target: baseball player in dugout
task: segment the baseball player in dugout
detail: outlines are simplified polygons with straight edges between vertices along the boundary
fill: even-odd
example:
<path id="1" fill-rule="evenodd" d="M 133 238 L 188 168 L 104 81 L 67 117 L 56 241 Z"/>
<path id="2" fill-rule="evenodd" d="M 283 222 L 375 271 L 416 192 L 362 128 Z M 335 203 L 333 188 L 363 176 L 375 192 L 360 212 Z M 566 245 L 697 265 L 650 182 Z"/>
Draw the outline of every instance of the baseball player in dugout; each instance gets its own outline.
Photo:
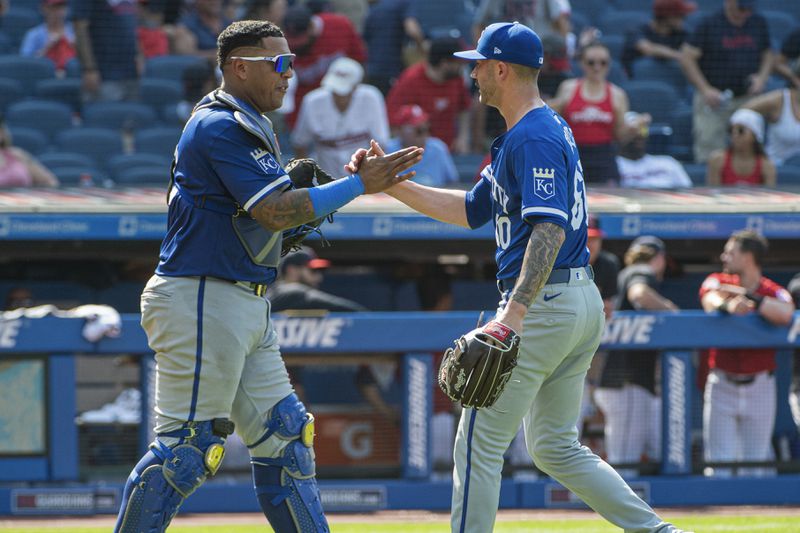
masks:
<path id="1" fill-rule="evenodd" d="M 497 314 L 488 324 L 463 336 L 445 354 L 438 378 L 444 390 L 464 405 L 456 437 L 451 522 L 452 532 L 491 533 L 498 507 L 503 454 L 523 422 L 527 448 L 538 468 L 568 488 L 609 521 L 628 532 L 675 532 L 680 530 L 662 520 L 611 467 L 578 442 L 577 424 L 586 373 L 600 341 L 604 325 L 603 302 L 594 281 L 587 248 L 587 207 L 582 169 L 572 133 L 565 121 L 541 100 L 537 82 L 543 59 L 542 41 L 534 31 L 517 22 L 492 24 L 485 28 L 475 50 L 457 52 L 454 56 L 476 62 L 472 72 L 482 104 L 498 108 L 508 129 L 491 144 L 491 161 L 472 190 L 468 192 L 427 187 L 408 181 L 386 191 L 417 211 L 438 220 L 473 229 L 490 222 L 495 226 L 497 277 L 501 298 Z M 354 171 L 362 157 L 383 153 L 374 142 L 369 152 L 357 152 L 350 166 Z M 476 359 L 486 372 L 474 372 L 465 366 Z"/>
<path id="2" fill-rule="evenodd" d="M 705 460 L 710 463 L 751 462 L 769 461 L 772 457 L 772 438 L 776 413 L 775 349 L 712 349 L 708 351 L 709 372 L 705 383 L 703 421 L 704 450 Z M 701 303 L 705 311 L 737 315 L 757 314 L 773 325 L 789 326 L 794 310 L 793 298 L 786 289 L 762 275 L 762 263 L 768 251 L 768 242 L 764 237 L 752 231 L 746 230 L 731 234 L 720 257 L 724 272 L 709 274 L 700 288 Z M 771 468 L 738 468 L 738 475 L 763 475 L 773 473 Z M 733 470 L 729 467 L 711 467 L 706 468 L 707 475 L 732 476 Z"/>
<path id="3" fill-rule="evenodd" d="M 234 21 L 219 35 L 217 59 L 223 75 L 222 85 L 199 101 L 187 123 L 176 148 L 168 199 L 168 225 L 155 274 L 148 282 L 141 297 L 142 324 L 156 358 L 155 425 L 156 438 L 127 479 L 115 532 L 164 532 L 183 501 L 220 468 L 226 437 L 235 430 L 250 450 L 255 493 L 267 519 L 277 533 L 330 531 L 320 501 L 315 472 L 313 419 L 292 389 L 279 349 L 265 289 L 275 278 L 280 256 L 309 222 L 318 221 L 360 195 L 379 192 L 409 176 L 399 174 L 420 161 L 422 149 L 410 147 L 388 155 L 370 155 L 357 173 L 313 187 L 300 188 L 293 171 L 286 172 L 271 125 L 263 114 L 281 107 L 293 69 L 294 57 L 280 28 L 268 21 Z M 315 169 L 312 184 L 323 183 Z"/>

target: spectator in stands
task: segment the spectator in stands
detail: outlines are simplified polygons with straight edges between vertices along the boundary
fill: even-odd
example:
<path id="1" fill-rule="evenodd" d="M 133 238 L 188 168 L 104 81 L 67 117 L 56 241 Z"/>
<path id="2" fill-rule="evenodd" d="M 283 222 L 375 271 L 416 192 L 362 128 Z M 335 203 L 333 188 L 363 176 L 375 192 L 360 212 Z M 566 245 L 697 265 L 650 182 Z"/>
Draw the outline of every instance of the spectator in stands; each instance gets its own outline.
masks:
<path id="1" fill-rule="evenodd" d="M 761 115 L 750 109 L 739 109 L 730 117 L 730 141 L 727 148 L 714 151 L 708 160 L 706 181 L 709 186 L 730 185 L 761 185 L 771 187 L 776 186 L 776 168 L 764 151 L 764 120 Z"/>
<path id="2" fill-rule="evenodd" d="M 613 465 L 639 463 L 645 455 L 653 461 L 660 457 L 660 399 L 656 392 L 656 369 L 660 353 L 652 350 L 625 350 L 608 352 L 598 387 L 594 393 L 595 401 L 605 416 L 605 444 L 608 462 Z M 679 309 L 673 302 L 658 292 L 667 266 L 666 248 L 662 240 L 652 236 L 640 236 L 632 242 L 625 255 L 625 268 L 619 273 L 618 282 L 620 297 L 616 309 L 620 311 L 642 311 L 673 312 Z"/>
<path id="3" fill-rule="evenodd" d="M 800 428 L 800 349 L 795 349 L 793 356 L 793 366 L 792 379 L 789 398 L 789 402 L 793 418 L 796 425 Z M 787 287 L 792 297 L 795 308 L 800 310 L 800 272 L 792 278 Z"/>
<path id="4" fill-rule="evenodd" d="M 139 14 L 139 21 L 137 29 L 137 33 L 138 41 L 142 56 L 145 60 L 154 57 L 166 55 L 170 53 L 170 38 L 164 26 L 164 19 L 163 12 L 160 7 L 152 5 L 151 0 L 139 0 L 138 4 Z"/>
<path id="5" fill-rule="evenodd" d="M 57 187 L 59 182 L 56 176 L 49 170 L 37 161 L 32 155 L 18 147 L 13 146 L 12 136 L 4 122 L 0 121 L 0 188 L 29 187 Z"/>
<path id="6" fill-rule="evenodd" d="M 248 7 L 244 18 L 250 20 L 268 20 L 280 26 L 282 25 L 288 9 L 288 4 L 287 0 L 253 0 Z"/>
<path id="7" fill-rule="evenodd" d="M 348 19 L 342 15 L 326 12 L 314 14 L 304 5 L 298 4 L 290 8 L 286 15 L 283 28 L 290 48 L 297 56 L 294 65 L 294 72 L 297 79 L 297 87 L 295 95 L 295 110 L 287 115 L 287 123 L 294 127 L 301 103 L 306 94 L 317 88 L 332 63 L 338 58 L 344 56 L 363 64 L 367 57 L 365 45 Z"/>
<path id="8" fill-rule="evenodd" d="M 789 81 L 793 87 L 800 89 L 800 26 L 789 34 L 782 43 L 781 49 L 775 61 L 775 70 Z"/>
<path id="9" fill-rule="evenodd" d="M 217 82 L 215 69 L 210 63 L 204 64 L 191 65 L 185 69 L 182 75 L 182 81 L 184 94 L 182 100 L 176 104 L 176 115 L 179 120 L 181 125 L 187 121 L 194 107 L 201 98 L 216 88 Z"/>
<path id="10" fill-rule="evenodd" d="M 747 97 L 758 94 L 763 91 L 771 71 L 773 61 L 768 26 L 765 18 L 754 11 L 755 0 L 723 0 L 723 9 L 703 18 L 681 51 L 681 65 L 689 81 L 695 88 L 693 108 L 694 157 L 697 163 L 706 163 L 713 151 L 724 147 L 725 131 L 731 113 L 743 104 Z"/>
<path id="11" fill-rule="evenodd" d="M 432 40 L 429 48 L 426 61 L 415 64 L 405 69 L 386 97 L 387 107 L 394 110 L 403 105 L 418 105 L 430 116 L 431 135 L 440 139 L 450 148 L 451 152 L 461 154 L 469 151 L 469 109 L 471 105 L 471 98 L 463 80 L 463 63 L 452 55 L 463 48 L 460 40 L 452 37 L 444 37 Z"/>
<path id="12" fill-rule="evenodd" d="M 679 63 L 681 55 L 680 49 L 689 36 L 684 25 L 686 16 L 697 9 L 697 4 L 685 0 L 653 0 L 653 18 L 650 22 L 628 32 L 626 36 L 622 54 L 622 63 L 627 73 L 631 76 L 633 63 L 636 59 L 648 57 Z"/>
<path id="13" fill-rule="evenodd" d="M 618 276 L 620 269 L 619 259 L 613 254 L 602 249 L 605 232 L 601 229 L 599 220 L 595 215 L 590 215 L 588 220 L 587 241 L 587 247 L 590 253 L 590 263 L 593 269 L 595 282 L 599 290 L 604 303 L 604 312 L 607 320 L 611 319 L 616 302 L 618 291 Z"/>
<path id="14" fill-rule="evenodd" d="M 225 16 L 223 0 L 195 0 L 186 12 L 180 19 L 175 29 L 174 46 L 176 54 L 193 55 L 212 61 L 216 58 L 217 39 L 220 32 L 232 22 Z"/>
<path id="15" fill-rule="evenodd" d="M 45 57 L 51 60 L 55 66 L 57 72 L 63 72 L 67 62 L 76 55 L 75 46 L 75 36 L 72 25 L 67 19 L 67 0 L 42 0 L 41 7 L 44 22 L 27 31 L 20 46 L 20 55 L 30 57 Z"/>
<path id="16" fill-rule="evenodd" d="M 415 48 L 408 47 L 405 51 L 406 65 L 410 65 L 425 57 L 425 51 L 433 40 L 445 37 L 468 39 L 473 18 L 473 3 L 460 0 L 438 0 L 434 2 L 427 0 L 410 0 L 404 23 L 404 28 Z"/>
<path id="17" fill-rule="evenodd" d="M 711 348 L 709 352 L 708 363 L 710 371 L 705 384 L 703 418 L 704 454 L 706 462 L 769 461 L 772 457 L 771 443 L 776 412 L 775 349 L 721 349 Z M 792 319 L 794 308 L 791 296 L 786 289 L 762 275 L 762 265 L 768 251 L 767 239 L 752 231 L 746 230 L 733 233 L 726 243 L 721 257 L 723 272 L 710 274 L 703 283 L 699 292 L 703 309 L 708 313 L 739 315 L 757 314 L 773 325 L 788 326 Z M 706 469 L 706 475 L 731 476 L 733 471 L 726 467 L 712 467 Z M 738 475 L 765 475 L 769 470 L 756 468 L 739 468 Z"/>
<path id="18" fill-rule="evenodd" d="M 691 187 L 693 183 L 679 161 L 668 155 L 652 155 L 646 153 L 649 130 L 648 126 L 641 126 L 635 135 L 629 139 L 620 146 L 620 154 L 616 159 L 622 187 L 637 188 L 676 188 Z M 642 123 L 638 113 L 632 111 L 625 114 L 625 122 L 633 125 Z"/>
<path id="19" fill-rule="evenodd" d="M 325 171 L 335 176 L 339 175 L 355 150 L 369 144 L 370 139 L 389 139 L 389 129 L 386 108 L 383 96 L 375 87 L 361 83 L 363 76 L 363 67 L 355 60 L 341 56 L 331 64 L 319 88 L 307 93 L 302 102 L 298 120 L 292 133 L 292 141 L 296 156 L 305 157 L 311 154 Z"/>
<path id="20" fill-rule="evenodd" d="M 774 90 L 758 96 L 748 101 L 744 107 L 755 111 L 764 116 L 769 125 L 767 131 L 765 151 L 770 160 L 779 168 L 787 159 L 800 154 L 800 87 L 794 87 Z M 800 61 L 796 61 L 794 67 L 800 75 Z"/>
<path id="21" fill-rule="evenodd" d="M 418 146 L 426 148 L 421 162 L 408 169 L 416 172 L 413 180 L 424 185 L 437 186 L 444 186 L 459 181 L 459 176 L 456 168 L 447 146 L 439 139 L 430 135 L 430 123 L 428 114 L 418 105 L 403 105 L 398 109 L 392 121 L 398 134 L 389 141 L 387 148 L 390 152 L 407 146 Z"/>
<path id="22" fill-rule="evenodd" d="M 142 63 L 139 53 L 136 30 L 138 22 L 136 0 L 118 0 L 111 2 L 104 0 L 72 0 L 70 5 L 72 21 L 75 33 L 77 55 L 81 66 L 83 95 L 87 101 L 117 101 L 136 98 L 138 91 L 138 70 Z"/>
<path id="23" fill-rule="evenodd" d="M 369 51 L 366 67 L 368 83 L 377 87 L 384 95 L 388 94 L 390 88 L 404 68 L 403 55 L 403 47 L 406 36 L 403 22 L 408 8 L 409 0 L 377 0 L 371 3 L 362 35 Z"/>
<path id="24" fill-rule="evenodd" d="M 582 48 L 579 56 L 584 74 L 583 78 L 569 79 L 562 83 L 550 106 L 565 118 L 572 130 L 580 153 L 584 179 L 587 183 L 616 185 L 619 181 L 619 174 L 615 158 L 617 150 L 616 142 L 625 142 L 643 127 L 648 126 L 651 120 L 650 114 L 641 114 L 636 123 L 626 123 L 624 117 L 629 108 L 628 98 L 624 90 L 607 80 L 611 62 L 610 51 L 606 45 L 597 40 Z"/>

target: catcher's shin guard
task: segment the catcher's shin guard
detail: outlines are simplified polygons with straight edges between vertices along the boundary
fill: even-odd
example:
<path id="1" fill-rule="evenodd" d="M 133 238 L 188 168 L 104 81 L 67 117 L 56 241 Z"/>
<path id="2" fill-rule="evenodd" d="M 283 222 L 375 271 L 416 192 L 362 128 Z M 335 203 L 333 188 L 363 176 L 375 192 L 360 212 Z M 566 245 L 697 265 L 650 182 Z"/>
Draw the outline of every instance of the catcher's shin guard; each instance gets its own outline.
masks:
<path id="1" fill-rule="evenodd" d="M 294 393 L 279 402 L 271 411 L 266 424 L 266 432 L 257 442 L 249 446 L 251 449 L 273 436 L 290 442 L 283 448 L 278 457 L 252 457 L 254 486 L 259 503 L 272 528 L 278 533 L 329 533 L 329 528 L 322 507 L 319 491 L 315 477 L 315 460 L 313 448 L 314 420 Z"/>
<path id="2" fill-rule="evenodd" d="M 160 533 L 166 530 L 182 502 L 200 486 L 208 476 L 216 473 L 224 456 L 224 440 L 233 430 L 233 423 L 223 418 L 210 421 L 191 423 L 186 428 L 160 435 L 161 436 L 181 438 L 180 444 L 167 446 L 158 438 L 150 445 L 150 449 L 134 468 L 127 480 L 114 533 Z"/>

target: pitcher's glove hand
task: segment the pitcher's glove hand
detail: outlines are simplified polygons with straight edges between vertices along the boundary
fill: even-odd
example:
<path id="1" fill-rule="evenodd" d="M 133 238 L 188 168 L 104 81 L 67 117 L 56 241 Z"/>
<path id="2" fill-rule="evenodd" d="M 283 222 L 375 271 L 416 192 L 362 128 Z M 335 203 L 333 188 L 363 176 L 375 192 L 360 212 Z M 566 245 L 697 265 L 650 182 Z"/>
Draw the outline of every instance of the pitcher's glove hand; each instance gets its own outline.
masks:
<path id="1" fill-rule="evenodd" d="M 290 160 L 284 168 L 289 176 L 295 189 L 316 187 L 336 180 L 321 168 L 315 160 L 308 158 L 299 158 Z M 296 227 L 288 229 L 283 232 L 281 255 L 285 256 L 289 252 L 300 248 L 300 244 L 307 238 L 310 233 L 315 232 L 319 234 L 325 244 L 327 243 L 319 227 L 327 219 L 332 222 L 332 213 L 324 217 L 319 218 Z"/>
<path id="2" fill-rule="evenodd" d="M 474 329 L 456 340 L 454 348 L 448 348 L 444 355 L 438 374 L 438 382 L 440 387 L 449 398 L 465 407 L 482 408 L 493 405 L 502 392 L 516 365 L 520 339 L 519 335 L 510 328 L 500 322 L 492 321 L 482 327 Z"/>

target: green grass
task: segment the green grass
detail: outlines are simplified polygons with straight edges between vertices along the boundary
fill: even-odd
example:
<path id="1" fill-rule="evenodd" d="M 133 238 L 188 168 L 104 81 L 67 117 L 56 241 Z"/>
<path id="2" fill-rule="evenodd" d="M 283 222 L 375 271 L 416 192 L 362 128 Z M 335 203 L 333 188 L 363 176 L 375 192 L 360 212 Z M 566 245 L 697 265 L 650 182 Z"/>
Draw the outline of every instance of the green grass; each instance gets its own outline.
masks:
<path id="1" fill-rule="evenodd" d="M 767 514 L 763 516 L 682 516 L 675 518 L 666 517 L 680 527 L 697 533 L 730 532 L 800 533 L 800 522 L 797 516 L 786 516 Z M 522 521 L 500 521 L 496 524 L 495 533 L 604 533 L 619 532 L 619 529 L 599 519 L 545 519 Z M 334 520 L 331 525 L 333 533 L 448 533 L 449 527 L 445 520 L 413 524 L 397 522 L 344 522 Z M 254 531 L 269 531 L 266 525 L 258 526 L 250 524 L 224 525 L 225 524 L 184 526 L 177 524 L 168 530 L 169 533 L 250 533 Z M 108 527 L 59 527 L 43 528 L 32 522 L 24 527 L 1 528 L 4 532 L 13 533 L 93 533 L 108 532 Z"/>

